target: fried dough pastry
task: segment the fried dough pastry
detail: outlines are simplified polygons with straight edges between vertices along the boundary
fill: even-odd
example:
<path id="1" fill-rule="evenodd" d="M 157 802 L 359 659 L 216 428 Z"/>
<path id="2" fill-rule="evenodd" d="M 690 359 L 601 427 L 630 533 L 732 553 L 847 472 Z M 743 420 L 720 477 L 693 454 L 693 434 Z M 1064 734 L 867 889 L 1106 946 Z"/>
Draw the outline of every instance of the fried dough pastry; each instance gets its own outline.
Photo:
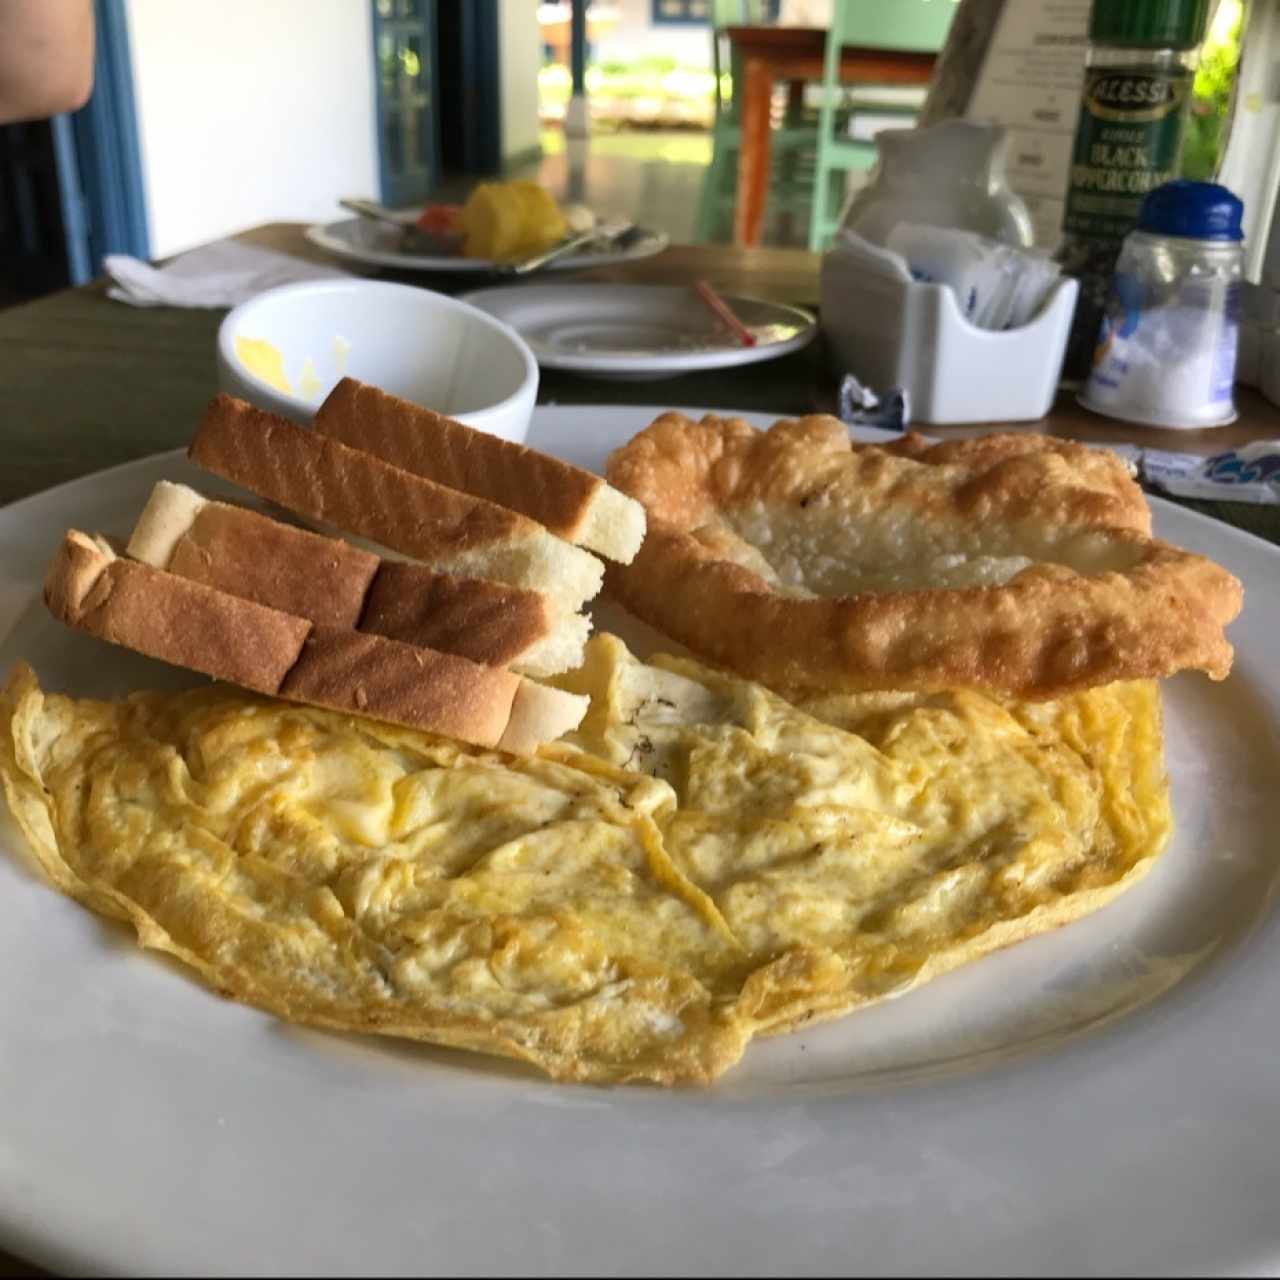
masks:
<path id="1" fill-rule="evenodd" d="M 591 640 L 585 668 L 559 681 L 592 700 L 574 749 L 558 744 L 533 757 L 507 757 L 441 737 L 217 686 L 103 702 L 45 693 L 22 664 L 0 697 L 0 777 L 12 811 L 51 882 L 92 909 L 133 924 L 140 944 L 177 955 L 216 990 L 298 1023 L 397 1036 L 521 1059 L 564 1081 L 708 1084 L 736 1062 L 752 1038 L 839 1016 L 1098 908 L 1148 870 L 1171 830 L 1155 683 L 1123 683 L 1037 706 L 1034 719 L 974 692 L 830 697 L 810 715 L 758 686 L 681 659 L 639 663 L 612 635 Z"/>
<path id="2" fill-rule="evenodd" d="M 636 615 L 702 657 L 778 689 L 840 691 L 969 688 L 1040 700 L 1117 680 L 1161 677 L 1196 668 L 1219 680 L 1229 673 L 1233 653 L 1222 632 L 1242 607 L 1242 586 L 1221 566 L 1150 537 L 1150 513 L 1141 491 L 1112 453 L 1031 434 L 1004 433 L 931 445 L 914 433 L 888 446 L 853 444 L 843 423 L 827 415 L 781 421 L 767 431 L 710 415 L 697 422 L 669 412 L 611 455 L 606 471 L 611 484 L 643 502 L 649 517 L 649 536 L 633 564 L 610 568 L 605 590 Z"/>

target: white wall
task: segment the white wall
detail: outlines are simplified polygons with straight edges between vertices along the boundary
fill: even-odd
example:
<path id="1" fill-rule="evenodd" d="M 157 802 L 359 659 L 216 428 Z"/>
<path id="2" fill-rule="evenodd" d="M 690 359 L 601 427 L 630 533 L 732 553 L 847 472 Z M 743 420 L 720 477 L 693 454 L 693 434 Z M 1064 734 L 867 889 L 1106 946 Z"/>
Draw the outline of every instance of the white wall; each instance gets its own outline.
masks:
<path id="1" fill-rule="evenodd" d="M 530 0 L 499 0 L 499 67 L 501 102 L 501 149 L 504 160 L 539 146 L 539 110 L 537 76 L 542 58 L 542 45 L 535 4 Z"/>
<path id="2" fill-rule="evenodd" d="M 378 195 L 371 20 L 369 0 L 165 0 L 127 0 L 141 145 L 153 256 L 163 256 L 264 221 L 310 221 L 339 216 L 336 197 L 349 194 Z"/>

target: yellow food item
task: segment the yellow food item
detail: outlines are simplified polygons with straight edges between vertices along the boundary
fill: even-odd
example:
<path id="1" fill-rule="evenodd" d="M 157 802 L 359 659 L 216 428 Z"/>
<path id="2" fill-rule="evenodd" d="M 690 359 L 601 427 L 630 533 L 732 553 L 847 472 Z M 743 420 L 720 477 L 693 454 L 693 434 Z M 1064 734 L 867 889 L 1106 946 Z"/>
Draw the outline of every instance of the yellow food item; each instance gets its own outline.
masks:
<path id="1" fill-rule="evenodd" d="M 433 736 L 211 686 L 174 695 L 143 693 L 109 703 L 42 693 L 29 667 L 16 667 L 0 704 L 0 771 L 11 808 L 53 883 L 95 909 L 133 922 L 141 943 L 182 957 L 216 989 L 299 1023 L 396 1035 L 520 1058 L 565 1081 L 708 1083 L 737 1061 L 751 1038 L 842 1014 L 1098 907 L 1144 872 L 1171 829 L 1155 684 L 1121 683 L 1030 708 L 970 693 L 852 695 L 812 704 L 813 715 L 750 683 L 674 658 L 640 664 L 614 636 L 593 638 L 584 667 L 558 682 L 593 699 L 576 741 L 518 760 Z"/>
<path id="2" fill-rule="evenodd" d="M 247 370 L 274 388 L 288 394 L 293 394 L 293 389 L 285 373 L 282 353 L 274 344 L 264 339 L 252 339 L 237 334 L 235 341 L 235 356 Z"/>
<path id="3" fill-rule="evenodd" d="M 548 192 L 537 184 L 529 181 L 481 183 L 474 190 L 458 216 L 456 227 L 463 236 L 464 256 L 501 261 L 532 255 L 553 247 L 566 235 L 567 227 L 562 213 Z"/>

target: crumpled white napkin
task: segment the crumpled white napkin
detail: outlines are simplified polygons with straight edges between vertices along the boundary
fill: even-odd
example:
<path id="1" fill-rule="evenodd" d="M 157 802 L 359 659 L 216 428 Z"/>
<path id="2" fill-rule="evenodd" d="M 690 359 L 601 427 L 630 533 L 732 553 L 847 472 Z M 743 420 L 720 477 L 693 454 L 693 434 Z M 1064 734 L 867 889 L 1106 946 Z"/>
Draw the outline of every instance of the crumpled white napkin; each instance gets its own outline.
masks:
<path id="1" fill-rule="evenodd" d="M 349 272 L 233 240 L 221 240 L 192 250 L 157 268 L 129 255 L 107 255 L 104 260 L 105 270 L 113 282 L 107 296 L 137 306 L 164 306 L 213 308 L 233 306 L 268 289 L 293 282 L 348 276 Z"/>

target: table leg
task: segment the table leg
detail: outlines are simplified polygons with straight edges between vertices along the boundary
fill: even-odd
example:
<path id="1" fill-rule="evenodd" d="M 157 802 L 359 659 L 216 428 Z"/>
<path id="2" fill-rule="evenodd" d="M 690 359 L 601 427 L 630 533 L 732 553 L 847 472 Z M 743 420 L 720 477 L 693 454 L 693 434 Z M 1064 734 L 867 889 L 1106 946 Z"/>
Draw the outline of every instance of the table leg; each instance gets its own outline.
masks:
<path id="1" fill-rule="evenodd" d="M 770 110 L 774 77 L 769 63 L 763 58 L 751 56 L 744 59 L 741 111 L 741 142 L 738 160 L 738 174 L 734 218 L 734 239 L 738 246 L 753 247 L 760 243 L 768 189 L 770 158 Z"/>
<path id="2" fill-rule="evenodd" d="M 805 103 L 805 80 L 793 79 L 788 82 L 788 96 L 786 124 L 791 125 L 798 125 L 802 119 Z"/>

